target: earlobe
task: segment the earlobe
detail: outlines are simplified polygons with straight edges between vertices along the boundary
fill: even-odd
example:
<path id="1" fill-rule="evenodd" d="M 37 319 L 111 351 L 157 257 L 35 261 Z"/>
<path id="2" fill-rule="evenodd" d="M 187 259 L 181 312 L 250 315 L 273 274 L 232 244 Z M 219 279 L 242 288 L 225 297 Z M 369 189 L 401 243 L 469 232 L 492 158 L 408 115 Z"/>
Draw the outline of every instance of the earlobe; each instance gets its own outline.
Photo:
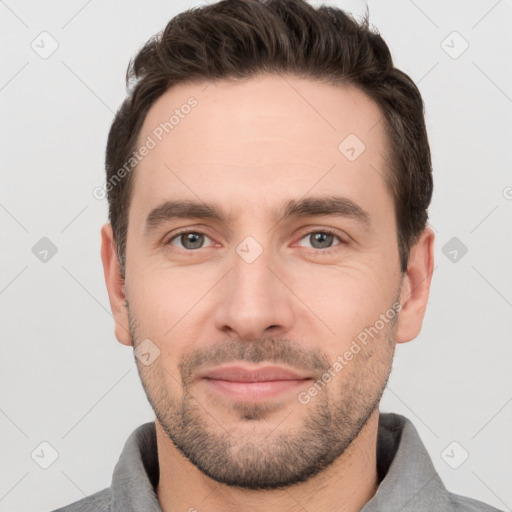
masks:
<path id="1" fill-rule="evenodd" d="M 101 255 L 103 266 L 105 280 L 109 297 L 110 306 L 115 322 L 115 334 L 118 341 L 124 345 L 131 346 L 132 342 L 129 329 L 128 311 L 126 305 L 126 300 L 124 288 L 124 280 L 121 274 L 117 254 L 115 241 L 113 235 L 111 224 L 105 224 L 101 230 L 101 236 L 102 240 L 101 249 Z"/>
<path id="2" fill-rule="evenodd" d="M 396 343 L 404 343 L 412 340 L 418 336 L 420 332 L 427 305 L 434 264 L 434 241 L 435 235 L 431 228 L 427 226 L 420 236 L 416 244 L 411 248 L 407 270 L 403 278 L 400 298 L 400 302 L 402 306 L 399 316 L 396 337 Z"/>

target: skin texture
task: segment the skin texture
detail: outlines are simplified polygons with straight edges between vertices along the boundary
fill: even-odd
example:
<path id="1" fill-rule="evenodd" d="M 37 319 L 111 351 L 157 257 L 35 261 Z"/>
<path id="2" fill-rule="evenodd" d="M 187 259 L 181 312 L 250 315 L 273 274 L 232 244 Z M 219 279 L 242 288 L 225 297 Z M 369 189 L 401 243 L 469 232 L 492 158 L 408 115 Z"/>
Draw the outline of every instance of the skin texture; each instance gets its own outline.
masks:
<path id="1" fill-rule="evenodd" d="M 421 330 L 432 275 L 434 233 L 427 227 L 411 251 L 407 273 L 400 273 L 393 199 L 385 183 L 387 144 L 380 110 L 365 94 L 351 87 L 338 87 L 292 76 L 265 75 L 242 81 L 221 81 L 199 84 L 181 84 L 167 91 L 150 109 L 138 140 L 143 141 L 192 95 L 198 103 L 141 161 L 134 175 L 127 241 L 125 281 L 121 278 L 111 226 L 102 228 L 102 258 L 118 342 L 136 348 L 146 339 L 161 352 L 148 366 L 136 359 L 142 383 L 155 412 L 161 478 L 157 492 L 162 510 L 303 510 L 360 510 L 375 492 L 378 486 L 375 457 L 379 400 L 390 372 L 395 344 L 413 340 Z M 307 380 L 292 390 L 258 403 L 234 398 L 215 391 L 199 376 L 206 370 L 228 362 L 262 366 L 274 363 L 296 371 Z M 287 200 L 336 196 L 348 198 L 369 214 L 369 226 L 350 216 L 320 215 L 276 220 L 274 214 Z M 203 218 L 170 218 L 147 231 L 147 216 L 165 201 L 178 199 L 218 205 L 226 215 L 226 221 Z M 385 323 L 359 352 L 344 359 L 343 367 L 305 404 L 298 399 L 349 350 L 357 336 L 373 325 L 398 302 L 401 313 Z M 337 147 L 349 134 L 356 134 L 366 149 L 352 162 Z M 333 229 L 334 236 L 320 234 Z M 249 263 L 245 254 L 257 257 Z"/>

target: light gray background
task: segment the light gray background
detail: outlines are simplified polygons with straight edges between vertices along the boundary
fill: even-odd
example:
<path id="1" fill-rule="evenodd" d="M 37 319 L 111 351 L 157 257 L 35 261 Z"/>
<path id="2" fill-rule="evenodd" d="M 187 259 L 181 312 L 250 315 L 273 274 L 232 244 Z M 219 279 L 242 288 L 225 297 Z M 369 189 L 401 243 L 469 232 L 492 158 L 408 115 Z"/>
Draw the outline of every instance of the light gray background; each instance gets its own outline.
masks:
<path id="1" fill-rule="evenodd" d="M 5 511 L 51 510 L 109 486 L 112 471 L 128 435 L 139 425 L 153 418 L 138 378 L 131 350 L 115 341 L 100 257 L 100 227 L 107 219 L 107 202 L 93 198 L 92 190 L 104 182 L 103 160 L 106 137 L 114 113 L 124 97 L 124 77 L 129 58 L 176 13 L 199 3 L 188 1 L 0 1 L 1 31 L 1 179 L 0 214 L 2 226 L 0 296 L 2 311 L 1 338 L 1 453 L 0 510 Z M 512 249 L 512 152 L 511 1 L 370 0 L 371 22 L 379 29 L 392 50 L 397 65 L 414 78 L 424 97 L 434 165 L 435 192 L 429 216 L 436 233 L 436 263 L 429 306 L 421 335 L 415 341 L 397 347 L 396 361 L 381 410 L 402 413 L 412 419 L 448 489 L 508 510 L 512 507 L 511 373 Z M 31 250 L 42 237 L 47 237 L 59 248 L 55 256 L 42 263 Z M 469 249 L 453 263 L 442 249 L 454 236 Z M 30 44 L 51 49 L 49 36 L 38 36 L 46 30 L 60 45 L 50 57 L 42 59 Z M 328 2 L 361 13 L 362 2 Z M 51 450 L 40 442 L 48 442 L 59 454 L 48 470 L 37 465 L 51 462 Z M 470 457 L 457 469 L 450 468 L 462 459 L 465 449 Z"/>

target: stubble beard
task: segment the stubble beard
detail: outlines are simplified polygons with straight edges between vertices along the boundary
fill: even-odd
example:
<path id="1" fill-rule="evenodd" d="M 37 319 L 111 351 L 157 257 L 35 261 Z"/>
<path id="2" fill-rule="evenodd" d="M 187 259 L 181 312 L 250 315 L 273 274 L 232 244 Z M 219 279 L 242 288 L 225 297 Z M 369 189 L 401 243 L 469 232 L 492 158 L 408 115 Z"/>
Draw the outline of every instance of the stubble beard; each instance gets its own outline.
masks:
<path id="1" fill-rule="evenodd" d="M 285 363 L 299 368 L 307 364 L 318 373 L 320 366 L 325 370 L 332 364 L 325 355 L 317 351 L 306 354 L 291 341 L 268 337 L 258 342 L 230 342 L 193 356 L 184 357 L 180 363 L 182 390 L 181 396 L 173 393 L 165 383 L 176 382 L 157 360 L 149 367 L 136 360 L 143 388 L 159 422 L 176 448 L 202 472 L 217 482 L 241 488 L 256 490 L 284 488 L 308 480 L 326 468 L 342 455 L 357 437 L 378 406 L 389 376 L 394 352 L 397 316 L 348 363 L 348 365 L 307 404 L 301 404 L 297 399 L 293 406 L 303 414 L 303 407 L 308 407 L 304 420 L 294 428 L 284 431 L 277 426 L 270 430 L 267 419 L 282 408 L 279 402 L 254 403 L 234 402 L 231 408 L 237 416 L 237 426 L 228 428 L 222 420 L 215 418 L 215 409 L 208 411 L 208 403 L 196 399 L 189 388 L 192 381 L 192 370 L 203 361 L 236 361 Z M 137 335 L 136 320 L 130 313 L 130 330 L 134 348 L 142 341 Z M 284 411 L 279 415 L 285 419 L 290 413 Z"/>

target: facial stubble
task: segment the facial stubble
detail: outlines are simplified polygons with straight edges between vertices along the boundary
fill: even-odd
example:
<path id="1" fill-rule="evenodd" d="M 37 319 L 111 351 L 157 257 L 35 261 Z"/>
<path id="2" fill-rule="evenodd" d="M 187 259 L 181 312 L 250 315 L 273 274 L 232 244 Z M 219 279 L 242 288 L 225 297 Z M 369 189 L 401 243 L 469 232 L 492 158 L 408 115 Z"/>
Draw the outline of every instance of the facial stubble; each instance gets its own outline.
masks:
<path id="1" fill-rule="evenodd" d="M 260 341 L 231 341 L 186 354 L 180 360 L 181 394 L 169 388 L 171 384 L 176 389 L 180 384 L 163 366 L 160 357 L 147 367 L 136 359 L 143 388 L 159 422 L 176 448 L 201 471 L 215 481 L 231 486 L 253 490 L 283 488 L 308 480 L 326 468 L 342 455 L 357 437 L 378 405 L 390 374 L 394 350 L 397 319 L 396 315 L 352 360 L 349 364 L 306 404 L 301 404 L 295 397 L 292 405 L 275 401 L 262 403 L 240 402 L 233 403 L 232 410 L 237 416 L 237 425 L 228 429 L 210 402 L 196 398 L 192 390 L 194 370 L 204 363 L 217 364 L 232 361 L 283 363 L 296 368 L 309 369 L 321 377 L 332 365 L 327 355 L 318 350 L 305 351 L 289 340 L 278 338 L 265 338 Z M 269 428 L 269 418 L 280 411 L 284 421 L 295 410 L 300 411 L 304 418 L 301 425 L 285 430 L 278 426 Z M 138 336 L 137 322 L 129 308 L 130 331 L 134 348 L 143 340 Z M 291 407 L 292 412 L 283 415 L 283 409 Z"/>

